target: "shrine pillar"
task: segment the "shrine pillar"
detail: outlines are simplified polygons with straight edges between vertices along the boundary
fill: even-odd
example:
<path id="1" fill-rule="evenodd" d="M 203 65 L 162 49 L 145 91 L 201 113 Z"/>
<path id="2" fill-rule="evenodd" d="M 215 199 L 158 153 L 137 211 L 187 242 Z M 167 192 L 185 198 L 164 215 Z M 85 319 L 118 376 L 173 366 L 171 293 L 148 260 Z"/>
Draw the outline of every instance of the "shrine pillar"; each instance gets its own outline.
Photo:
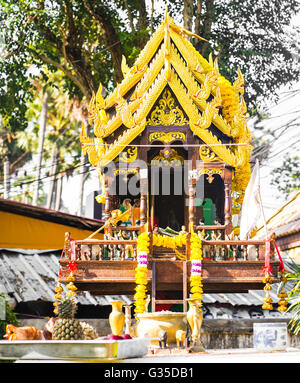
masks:
<path id="1" fill-rule="evenodd" d="M 107 178 L 105 178 L 105 182 L 104 186 L 105 190 L 105 200 L 104 217 L 105 221 L 109 219 L 110 218 L 111 204 L 110 187 L 109 179 Z"/>
<path id="2" fill-rule="evenodd" d="M 228 235 L 231 233 L 233 228 L 232 223 L 232 209 L 231 192 L 232 176 L 232 172 L 228 169 L 225 168 L 224 173 L 224 185 L 225 197 L 224 212 L 225 234 Z"/>
<path id="3" fill-rule="evenodd" d="M 148 189 L 148 168 L 146 167 L 140 167 L 139 171 L 140 177 L 140 225 L 143 226 L 147 223 L 147 213 L 148 205 L 147 207 L 148 201 L 147 203 Z"/>
<path id="4" fill-rule="evenodd" d="M 187 231 L 190 231 L 190 227 L 194 227 L 195 222 L 195 186 L 193 180 L 191 180 L 189 186 L 189 216 L 188 214 L 189 224 L 188 226 L 189 230 Z"/>

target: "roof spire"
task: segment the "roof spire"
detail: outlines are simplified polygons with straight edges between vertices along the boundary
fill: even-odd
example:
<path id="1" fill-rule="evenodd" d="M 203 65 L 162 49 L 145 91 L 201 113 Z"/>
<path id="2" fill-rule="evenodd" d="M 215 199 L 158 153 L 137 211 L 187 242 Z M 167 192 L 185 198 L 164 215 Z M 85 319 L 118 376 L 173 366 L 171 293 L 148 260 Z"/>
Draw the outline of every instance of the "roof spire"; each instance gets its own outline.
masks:
<path id="1" fill-rule="evenodd" d="M 168 6 L 166 6 L 165 23 L 165 34 L 164 38 L 165 50 L 165 72 L 166 80 L 169 81 L 170 81 L 171 77 L 171 73 L 170 54 L 171 47 L 170 40 L 169 19 L 168 10 Z"/>
<path id="2" fill-rule="evenodd" d="M 165 18 L 165 23 L 168 19 L 168 15 L 169 17 L 168 12 L 168 4 L 166 4 Z"/>

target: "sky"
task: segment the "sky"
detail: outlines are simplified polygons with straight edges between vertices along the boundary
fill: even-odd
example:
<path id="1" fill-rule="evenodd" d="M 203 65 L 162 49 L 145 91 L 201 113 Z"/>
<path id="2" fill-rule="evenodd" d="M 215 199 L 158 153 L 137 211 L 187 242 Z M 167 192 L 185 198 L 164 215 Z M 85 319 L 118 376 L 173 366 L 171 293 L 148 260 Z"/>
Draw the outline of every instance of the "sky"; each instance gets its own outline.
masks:
<path id="1" fill-rule="evenodd" d="M 260 166 L 260 184 L 262 201 L 265 213 L 267 219 L 282 205 L 287 201 L 285 197 L 271 183 L 272 176 L 271 175 L 272 170 L 282 165 L 285 154 L 296 155 L 300 155 L 300 81 L 291 88 L 283 88 L 278 103 L 271 105 L 267 110 L 271 115 L 264 121 L 263 125 L 264 129 L 272 129 L 275 133 L 277 138 L 273 142 L 268 160 Z M 293 121 L 293 125 L 286 130 L 286 123 Z M 298 124 L 296 127 L 294 124 Z M 251 130 L 251 122 L 250 127 Z"/>

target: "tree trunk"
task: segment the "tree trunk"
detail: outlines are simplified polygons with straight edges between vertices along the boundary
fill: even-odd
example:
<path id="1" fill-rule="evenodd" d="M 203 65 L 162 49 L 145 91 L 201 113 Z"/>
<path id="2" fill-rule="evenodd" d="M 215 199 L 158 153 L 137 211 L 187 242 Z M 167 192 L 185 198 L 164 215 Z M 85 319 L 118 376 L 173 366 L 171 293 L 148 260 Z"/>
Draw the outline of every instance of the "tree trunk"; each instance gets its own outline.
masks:
<path id="1" fill-rule="evenodd" d="M 105 45 L 107 49 L 110 53 L 112 58 L 112 63 L 114 70 L 114 77 L 115 83 L 120 83 L 123 79 L 123 74 L 121 68 L 122 56 L 124 55 L 126 57 L 125 53 L 122 47 L 119 35 L 115 29 L 113 25 L 112 21 L 109 15 L 106 11 L 103 5 L 99 5 L 99 1 L 93 1 L 92 4 L 85 0 L 84 4 L 86 8 L 91 14 L 99 25 L 102 31 L 102 35 Z"/>
<path id="2" fill-rule="evenodd" d="M 212 27 L 214 12 L 214 0 L 206 0 L 205 2 L 206 6 L 206 10 L 203 21 L 203 32 L 202 37 L 203 37 L 208 40 L 210 39 L 211 27 Z M 199 43 L 199 49 L 198 49 L 203 56 L 205 56 L 205 52 L 208 46 L 208 42 L 202 41 L 200 42 Z"/>
<path id="3" fill-rule="evenodd" d="M 5 157 L 4 162 L 4 195 L 4 199 L 9 199 L 10 189 L 10 175 L 9 170 L 10 164 L 7 157 Z"/>
<path id="4" fill-rule="evenodd" d="M 86 164 L 88 163 L 88 156 L 83 154 L 83 152 L 81 152 L 81 157 L 80 168 L 79 175 L 80 173 L 79 192 L 78 198 L 77 215 L 79 215 L 79 216 L 83 215 L 83 202 L 84 190 L 84 186 L 87 176 L 87 168 Z M 88 136 L 90 132 L 90 125 L 89 125 L 87 120 L 85 120 L 85 124 L 87 128 L 86 131 Z"/>
<path id="5" fill-rule="evenodd" d="M 41 172 L 42 159 L 44 143 L 45 134 L 47 122 L 48 102 L 48 95 L 49 94 L 45 93 L 42 104 L 42 107 L 40 121 L 39 139 L 38 156 L 36 166 L 35 188 L 34 190 L 33 199 L 33 205 L 38 205 L 39 188 Z"/>
<path id="6" fill-rule="evenodd" d="M 55 203 L 55 210 L 59 211 L 61 206 L 61 200 L 62 190 L 63 176 L 61 173 L 57 178 L 56 198 Z"/>
<path id="7" fill-rule="evenodd" d="M 195 26 L 194 33 L 201 36 L 202 32 L 201 31 L 201 23 L 200 25 L 201 20 L 202 2 L 202 0 L 197 0 L 196 16 L 195 19 Z"/>
<path id="8" fill-rule="evenodd" d="M 131 30 L 132 34 L 135 31 L 133 19 L 133 16 L 128 4 L 128 0 L 124 0 L 126 10 L 127 10 L 128 17 Z"/>
<path id="9" fill-rule="evenodd" d="M 83 214 L 83 203 L 84 189 L 84 185 L 86 178 L 86 172 L 87 168 L 85 164 L 86 164 L 87 160 L 87 156 L 83 154 L 83 151 L 81 154 L 80 174 L 79 193 L 78 200 L 77 215 L 82 216 Z"/>
<path id="10" fill-rule="evenodd" d="M 56 145 L 53 146 L 52 154 L 51 159 L 52 157 L 51 166 L 50 183 L 49 188 L 49 192 L 47 198 L 47 202 L 46 206 L 49 210 L 50 209 L 52 204 L 54 191 L 55 187 L 56 176 L 58 165 L 58 154 Z"/>
<path id="11" fill-rule="evenodd" d="M 184 24 L 184 28 L 189 31 L 192 31 L 193 29 L 193 0 L 184 0 L 184 8 L 183 12 Z M 186 37 L 190 42 L 191 40 L 191 36 L 186 36 Z"/>
<path id="12" fill-rule="evenodd" d="M 153 32 L 153 27 L 154 11 L 154 0 L 151 0 L 151 12 L 150 27 L 150 33 L 152 36 Z"/>
<path id="13" fill-rule="evenodd" d="M 137 25 L 139 30 L 146 30 L 148 26 L 148 22 L 147 13 L 146 9 L 145 0 L 139 0 L 138 3 L 138 10 L 139 14 L 138 25 Z M 148 36 L 143 36 L 145 37 L 140 38 L 139 45 L 140 48 L 143 49 L 148 40 Z"/>

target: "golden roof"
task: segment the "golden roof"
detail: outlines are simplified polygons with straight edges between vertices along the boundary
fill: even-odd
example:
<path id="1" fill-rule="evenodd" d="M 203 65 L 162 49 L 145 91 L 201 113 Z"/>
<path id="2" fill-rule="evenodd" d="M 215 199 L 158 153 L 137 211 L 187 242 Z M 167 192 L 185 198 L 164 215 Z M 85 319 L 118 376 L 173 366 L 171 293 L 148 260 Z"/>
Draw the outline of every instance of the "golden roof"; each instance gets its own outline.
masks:
<path id="1" fill-rule="evenodd" d="M 224 162 L 234 167 L 243 167 L 248 160 L 251 149 L 250 141 L 251 136 L 247 127 L 246 116 L 247 109 L 243 98 L 244 90 L 244 79 L 239 69 L 237 80 L 232 84 L 219 73 L 217 60 L 213 61 L 211 55 L 208 61 L 201 56 L 187 39 L 185 35 L 192 35 L 197 38 L 201 38 L 175 25 L 167 13 L 165 18 L 139 55 L 133 67 L 129 69 L 123 57 L 122 68 L 125 79 L 104 99 L 101 94 L 102 88 L 101 83 L 97 94 L 92 97 L 89 107 L 89 122 L 93 127 L 96 139 L 88 138 L 83 124 L 80 137 L 84 153 L 89 153 L 89 159 L 92 165 L 102 167 L 116 158 L 146 127 L 148 115 L 156 102 L 161 96 L 167 86 L 171 89 L 188 119 L 181 122 L 188 123 L 193 133 L 199 137 Z M 208 129 L 213 123 L 221 132 L 228 136 L 235 145 L 224 145 L 219 138 Z M 121 126 L 126 128 L 113 143 L 108 144 L 105 140 Z M 212 94 L 212 100 L 207 101 Z M 131 90 L 131 96 L 127 97 Z"/>

